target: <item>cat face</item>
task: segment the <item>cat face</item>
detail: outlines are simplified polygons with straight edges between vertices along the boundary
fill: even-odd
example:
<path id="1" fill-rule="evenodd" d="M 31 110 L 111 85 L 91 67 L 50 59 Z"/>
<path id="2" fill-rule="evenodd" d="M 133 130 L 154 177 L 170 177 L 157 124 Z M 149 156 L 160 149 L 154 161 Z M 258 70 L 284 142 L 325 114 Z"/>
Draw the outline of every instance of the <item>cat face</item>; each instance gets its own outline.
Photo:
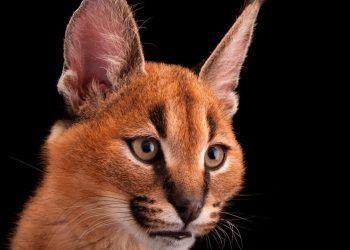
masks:
<path id="1" fill-rule="evenodd" d="M 65 176 L 74 180 L 81 180 L 79 189 L 85 190 L 91 196 L 101 196 L 101 202 L 105 201 L 105 195 L 115 199 L 115 207 L 105 206 L 109 214 L 116 223 L 120 223 L 133 233 L 152 240 L 165 240 L 169 242 L 192 244 L 195 236 L 207 234 L 216 224 L 220 218 L 219 214 L 222 207 L 240 188 L 242 183 L 243 167 L 241 150 L 232 132 L 230 118 L 207 84 L 189 71 L 179 67 L 150 63 L 145 67 L 148 74 L 135 75 L 131 77 L 122 89 L 112 95 L 106 103 L 94 111 L 90 110 L 87 118 L 68 129 L 51 141 L 49 146 L 53 156 L 65 167 Z"/>
<path id="2" fill-rule="evenodd" d="M 82 199 L 87 203 L 86 208 L 97 203 L 102 215 L 108 218 L 107 228 L 122 228 L 150 248 L 188 248 L 193 244 L 195 237 L 204 235 L 214 228 L 220 219 L 220 212 L 226 202 L 241 189 L 244 170 L 241 149 L 232 131 L 231 123 L 232 115 L 236 112 L 238 100 L 233 90 L 237 86 L 240 69 L 250 42 L 255 19 L 261 3 L 257 0 L 248 6 L 205 64 L 198 77 L 192 72 L 179 66 L 145 62 L 143 56 L 138 34 L 131 12 L 124 1 L 104 0 L 86 0 L 74 15 L 67 29 L 65 47 L 65 67 L 59 83 L 59 90 L 65 97 L 70 110 L 80 119 L 70 125 L 55 125 L 45 147 L 50 174 L 55 181 L 58 192 L 71 200 L 71 204 Z"/>

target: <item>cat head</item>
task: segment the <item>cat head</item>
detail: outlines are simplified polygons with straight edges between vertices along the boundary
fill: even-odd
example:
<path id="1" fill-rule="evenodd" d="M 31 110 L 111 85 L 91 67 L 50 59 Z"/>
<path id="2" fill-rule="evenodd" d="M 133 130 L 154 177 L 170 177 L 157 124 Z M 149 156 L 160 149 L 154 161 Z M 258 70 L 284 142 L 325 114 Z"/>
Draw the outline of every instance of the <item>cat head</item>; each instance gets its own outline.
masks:
<path id="1" fill-rule="evenodd" d="M 240 71 L 250 43 L 256 17 L 261 4 L 259 0 L 250 2 L 201 69 L 199 75 L 179 66 L 145 62 L 138 32 L 132 13 L 124 0 L 85 0 L 74 14 L 67 28 L 64 53 L 65 60 L 63 72 L 58 84 L 58 91 L 64 95 L 68 108 L 78 119 L 71 124 L 57 122 L 45 146 L 49 174 L 54 181 L 54 188 L 72 204 L 83 199 L 89 209 L 96 203 L 102 208 L 102 215 L 110 218 L 107 227 L 123 228 L 144 244 L 152 248 L 157 245 L 163 248 L 188 248 L 193 244 L 195 237 L 205 235 L 214 228 L 220 219 L 220 213 L 225 203 L 241 189 L 244 172 L 242 151 L 232 131 L 231 120 L 237 109 L 238 99 L 234 91 L 238 83 Z"/>

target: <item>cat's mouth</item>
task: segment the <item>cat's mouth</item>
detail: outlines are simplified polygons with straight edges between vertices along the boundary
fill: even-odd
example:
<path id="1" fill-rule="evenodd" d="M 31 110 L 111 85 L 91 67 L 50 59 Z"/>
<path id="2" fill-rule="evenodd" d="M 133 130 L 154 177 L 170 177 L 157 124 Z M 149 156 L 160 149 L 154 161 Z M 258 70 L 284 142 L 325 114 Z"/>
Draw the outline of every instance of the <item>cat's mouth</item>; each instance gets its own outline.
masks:
<path id="1" fill-rule="evenodd" d="M 181 240 L 186 238 L 190 238 L 192 237 L 192 233 L 188 231 L 160 231 L 156 232 L 151 232 L 149 235 L 152 237 L 157 237 L 155 236 L 163 237 L 167 237 L 172 238 L 177 240 Z"/>

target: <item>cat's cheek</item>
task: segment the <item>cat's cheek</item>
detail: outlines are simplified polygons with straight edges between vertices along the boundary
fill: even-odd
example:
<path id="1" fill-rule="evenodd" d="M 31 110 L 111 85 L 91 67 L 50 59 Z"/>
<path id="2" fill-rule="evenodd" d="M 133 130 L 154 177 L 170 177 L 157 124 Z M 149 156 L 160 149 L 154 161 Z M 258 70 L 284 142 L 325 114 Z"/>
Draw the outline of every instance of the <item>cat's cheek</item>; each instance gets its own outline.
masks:
<path id="1" fill-rule="evenodd" d="M 220 209 L 212 205 L 213 201 L 208 201 L 206 206 L 203 209 L 199 217 L 191 224 L 189 229 L 197 236 L 202 236 L 208 234 L 211 230 L 215 228 L 220 219 Z"/>
<path id="2" fill-rule="evenodd" d="M 216 172 L 212 172 L 211 174 L 210 191 L 214 198 L 220 201 L 226 201 L 228 200 L 242 189 L 244 172 L 243 162 L 233 159 L 228 159 L 227 166 L 224 166 L 224 168 L 219 170 Z"/>
<path id="3" fill-rule="evenodd" d="M 111 184 L 118 189 L 130 194 L 134 195 L 138 195 L 143 194 L 146 190 L 150 191 L 154 191 L 154 176 L 152 168 L 135 160 L 130 151 L 124 143 L 120 141 L 113 141 L 107 148 L 106 146 L 106 151 L 103 157 L 105 161 L 101 167 L 100 175 L 102 179 L 107 180 Z"/>

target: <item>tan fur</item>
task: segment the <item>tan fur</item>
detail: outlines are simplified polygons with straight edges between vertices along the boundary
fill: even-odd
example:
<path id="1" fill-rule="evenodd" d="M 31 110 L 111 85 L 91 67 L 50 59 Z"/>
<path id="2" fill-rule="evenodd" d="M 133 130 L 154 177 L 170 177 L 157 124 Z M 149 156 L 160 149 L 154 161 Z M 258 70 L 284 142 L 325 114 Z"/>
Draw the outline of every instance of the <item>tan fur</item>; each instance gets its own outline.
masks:
<path id="1" fill-rule="evenodd" d="M 196 111 L 211 110 L 220 122 L 217 132 L 226 136 L 226 143 L 232 147 L 229 158 L 238 160 L 227 171 L 213 175 L 209 195 L 207 202 L 209 206 L 213 203 L 226 200 L 239 190 L 242 183 L 243 167 L 241 150 L 231 131 L 231 123 L 207 85 L 189 71 L 180 67 L 160 64 L 148 63 L 146 67 L 148 75 L 136 75 L 129 79 L 132 83 L 110 97 L 103 108 L 86 110 L 86 119 L 65 131 L 59 136 L 52 137 L 46 144 L 45 148 L 48 173 L 37 193 L 28 205 L 22 217 L 13 244 L 13 249 L 46 249 L 62 249 L 63 245 L 67 249 L 76 249 L 107 234 L 106 243 L 118 245 L 126 238 L 112 237 L 111 230 L 127 231 L 123 225 L 116 225 L 98 230 L 85 239 L 83 243 L 77 239 L 87 227 L 94 225 L 95 221 L 83 221 L 82 225 L 68 222 L 88 208 L 73 207 L 97 202 L 109 191 L 113 196 L 126 200 L 136 194 L 144 194 L 157 200 L 160 207 L 169 206 L 162 190 L 151 170 L 132 164 L 126 160 L 122 153 L 126 147 L 121 140 L 124 137 L 151 133 L 156 135 L 155 130 L 143 114 L 147 113 L 148 108 L 159 102 L 166 103 L 168 110 L 177 110 L 166 112 L 170 115 L 176 113 L 177 126 L 171 129 L 168 139 L 173 157 L 178 159 L 176 165 L 169 165 L 170 172 L 176 182 L 183 186 L 189 194 L 198 192 L 202 184 L 202 171 L 198 166 L 195 157 L 208 140 L 205 126 L 200 123 L 196 127 L 197 121 L 205 120 L 205 113 Z M 190 108 L 190 117 L 186 112 L 188 103 L 182 100 L 186 95 L 192 102 Z M 131 245 L 133 236 L 129 235 Z M 187 125 L 194 124 L 193 128 Z M 200 227 L 197 233 L 201 234 Z"/>
<path id="2" fill-rule="evenodd" d="M 124 138 L 140 136 L 151 136 L 159 140 L 166 159 L 166 165 L 169 175 L 176 185 L 189 197 L 199 197 L 204 183 L 203 153 L 209 145 L 224 144 L 228 146 L 226 166 L 210 173 L 209 189 L 202 212 L 199 217 L 188 225 L 188 229 L 196 236 L 204 235 L 214 228 L 220 218 L 219 214 L 225 203 L 241 189 L 244 172 L 242 151 L 232 131 L 231 116 L 227 114 L 225 104 L 216 96 L 208 82 L 200 78 L 189 70 L 178 66 L 147 62 L 143 66 L 143 70 L 132 70 L 123 78 L 114 79 L 118 87 L 111 91 L 104 100 L 101 96 L 91 95 L 81 100 L 79 111 L 79 120 L 72 124 L 60 123 L 55 125 L 50 136 L 43 147 L 43 153 L 46 164 L 46 173 L 41 184 L 35 194 L 27 204 L 22 214 L 12 241 L 12 249 L 188 249 L 194 242 L 194 237 L 171 243 L 148 237 L 145 229 L 139 226 L 131 215 L 129 201 L 136 196 L 146 196 L 155 201 L 148 206 L 155 221 L 147 230 L 181 230 L 183 225 L 174 208 L 168 201 L 161 181 L 150 166 L 137 161 L 132 155 Z M 157 104 L 165 104 L 167 137 L 162 138 L 148 118 L 148 111 Z M 210 142 L 207 118 L 208 112 L 215 119 L 217 127 L 216 135 Z M 93 86 L 94 79 L 90 79 Z"/>

